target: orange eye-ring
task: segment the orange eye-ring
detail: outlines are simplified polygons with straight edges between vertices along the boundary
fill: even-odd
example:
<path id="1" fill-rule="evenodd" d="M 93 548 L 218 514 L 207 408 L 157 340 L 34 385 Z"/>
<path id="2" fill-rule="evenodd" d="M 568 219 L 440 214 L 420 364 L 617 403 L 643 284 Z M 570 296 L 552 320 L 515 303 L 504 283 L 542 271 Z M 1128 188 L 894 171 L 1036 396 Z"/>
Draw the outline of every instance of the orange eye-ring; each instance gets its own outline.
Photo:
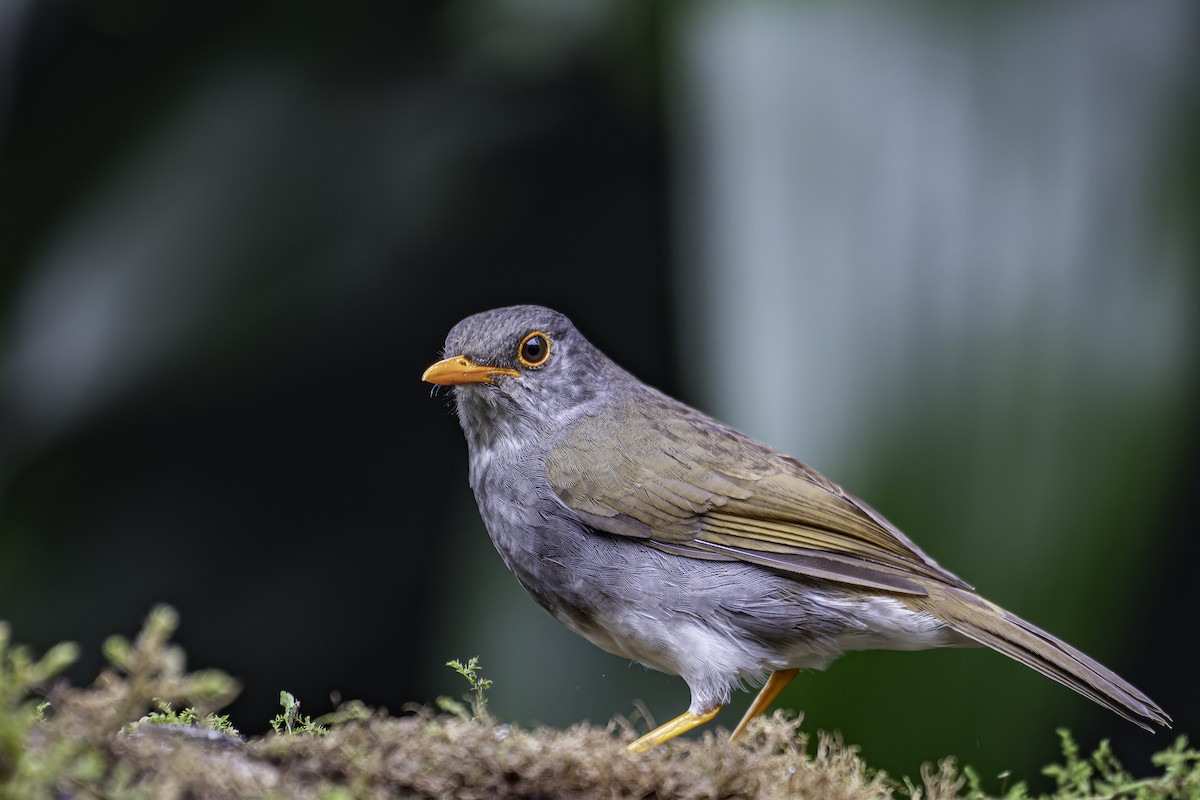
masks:
<path id="1" fill-rule="evenodd" d="M 526 368 L 539 368 L 546 363 L 550 355 L 550 341 L 548 336 L 540 331 L 535 331 L 528 334 L 522 339 L 517 352 L 518 359 Z"/>

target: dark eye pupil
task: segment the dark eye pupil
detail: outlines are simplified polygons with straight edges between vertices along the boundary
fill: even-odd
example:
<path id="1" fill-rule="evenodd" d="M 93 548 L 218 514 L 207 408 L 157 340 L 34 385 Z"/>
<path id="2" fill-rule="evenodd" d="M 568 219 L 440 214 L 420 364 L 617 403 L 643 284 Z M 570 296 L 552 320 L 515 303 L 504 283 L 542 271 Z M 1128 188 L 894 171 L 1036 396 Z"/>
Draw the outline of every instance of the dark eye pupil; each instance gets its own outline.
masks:
<path id="1" fill-rule="evenodd" d="M 524 342 L 522 354 L 525 360 L 536 363 L 541 360 L 546 350 L 546 343 L 544 338 L 540 336 L 534 336 Z"/>

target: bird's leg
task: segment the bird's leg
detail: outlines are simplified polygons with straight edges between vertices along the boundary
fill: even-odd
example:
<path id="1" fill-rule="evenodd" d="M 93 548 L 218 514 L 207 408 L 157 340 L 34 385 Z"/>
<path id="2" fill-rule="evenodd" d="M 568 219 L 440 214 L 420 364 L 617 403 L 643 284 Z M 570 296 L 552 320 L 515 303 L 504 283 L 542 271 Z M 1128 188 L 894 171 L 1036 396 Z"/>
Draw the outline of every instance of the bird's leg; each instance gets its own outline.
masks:
<path id="1" fill-rule="evenodd" d="M 771 704 L 798 673 L 798 669 L 787 669 L 772 672 L 768 679 L 743 717 L 731 735 L 730 740 L 735 740 L 743 734 L 751 721 L 764 713 Z"/>
<path id="2" fill-rule="evenodd" d="M 697 715 L 688 711 L 639 738 L 628 746 L 628 752 L 645 752 L 713 719 L 723 707 L 719 705 L 710 710 Z"/>

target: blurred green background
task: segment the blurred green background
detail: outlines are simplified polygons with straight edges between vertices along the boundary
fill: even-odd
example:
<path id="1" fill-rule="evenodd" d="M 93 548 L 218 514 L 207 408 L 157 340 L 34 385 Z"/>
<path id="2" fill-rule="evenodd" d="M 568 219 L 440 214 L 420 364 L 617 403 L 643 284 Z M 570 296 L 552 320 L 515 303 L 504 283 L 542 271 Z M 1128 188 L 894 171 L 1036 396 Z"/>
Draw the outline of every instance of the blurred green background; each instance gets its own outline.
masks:
<path id="1" fill-rule="evenodd" d="M 501 719 L 558 725 L 633 716 L 639 699 L 659 723 L 687 706 L 683 682 L 606 654 L 558 626 L 521 592 L 488 543 L 466 483 L 466 449 L 447 402 L 418 381 L 455 320 L 486 307 L 532 301 L 560 308 L 599 346 L 642 378 L 809 462 L 884 512 L 941 562 L 995 600 L 1101 659 L 1161 702 L 1183 732 L 1195 732 L 1197 599 L 1197 268 L 1200 245 L 1200 9 L 1185 0 L 987 4 L 533 2 L 164 3 L 151 0 L 8 0 L 0 6 L 0 616 L 30 645 L 78 640 L 89 654 L 76 676 L 94 675 L 103 636 L 133 629 L 155 601 L 178 606 L 191 664 L 226 668 L 246 684 L 231 713 L 242 730 L 264 729 L 284 688 L 318 714 L 338 695 L 393 709 L 465 689 L 443 662 L 479 654 Z M 838 728 L 876 766 L 915 776 L 921 762 L 952 753 L 990 777 L 1006 769 L 1027 777 L 1058 753 L 1054 726 L 1069 725 L 1087 745 L 1109 736 L 1136 772 L 1170 736 L 1150 736 L 1023 667 L 986 651 L 856 654 L 793 683 L 780 702 L 806 711 L 805 728 Z M 731 727 L 750 698 L 745 694 L 719 720 Z"/>

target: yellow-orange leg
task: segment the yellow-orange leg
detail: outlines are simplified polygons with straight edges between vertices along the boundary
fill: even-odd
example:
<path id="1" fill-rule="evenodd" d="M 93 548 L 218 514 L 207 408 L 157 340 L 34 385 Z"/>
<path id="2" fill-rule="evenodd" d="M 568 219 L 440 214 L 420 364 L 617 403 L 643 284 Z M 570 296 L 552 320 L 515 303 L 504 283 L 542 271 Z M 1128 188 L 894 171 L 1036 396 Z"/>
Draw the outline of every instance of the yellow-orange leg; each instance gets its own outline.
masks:
<path id="1" fill-rule="evenodd" d="M 763 714 L 783 690 L 795 677 L 798 673 L 798 669 L 788 669 L 773 672 L 731 735 L 730 740 L 735 740 L 741 736 L 752 720 Z"/>
<path id="2" fill-rule="evenodd" d="M 689 711 L 679 716 L 639 738 L 628 746 L 628 752 L 645 752 L 713 719 L 723 706 L 716 706 L 715 708 L 697 715 Z"/>

